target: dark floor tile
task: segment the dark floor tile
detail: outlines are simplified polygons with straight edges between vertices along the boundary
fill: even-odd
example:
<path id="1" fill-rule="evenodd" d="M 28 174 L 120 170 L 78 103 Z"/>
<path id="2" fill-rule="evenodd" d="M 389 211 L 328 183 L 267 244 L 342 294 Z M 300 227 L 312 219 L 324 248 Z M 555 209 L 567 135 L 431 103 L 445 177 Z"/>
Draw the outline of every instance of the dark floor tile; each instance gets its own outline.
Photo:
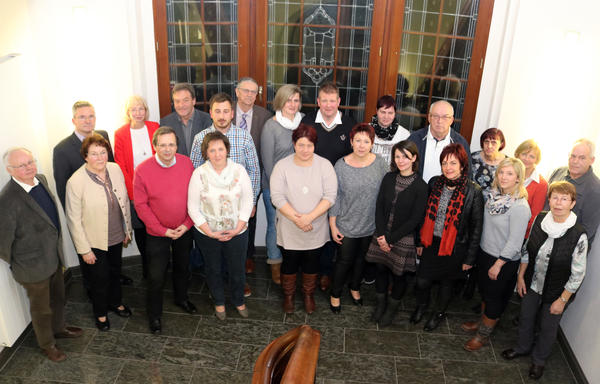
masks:
<path id="1" fill-rule="evenodd" d="M 268 300 L 260 299 L 255 299 L 251 297 L 246 299 L 246 303 L 249 313 L 249 319 L 276 322 L 283 322 L 284 314 L 280 303 Z"/>
<path id="2" fill-rule="evenodd" d="M 117 384 L 134 384 L 138 383 L 142 384 L 149 383 L 176 384 L 189 382 L 193 373 L 193 367 L 189 366 L 185 366 L 168 364 L 161 364 L 154 362 L 126 361 L 116 381 Z"/>
<path id="3" fill-rule="evenodd" d="M 20 377 L 32 377 L 37 371 L 46 358 L 41 349 L 35 348 L 18 347 L 8 362 L 4 366 L 0 372 L 1 375 Z"/>
<path id="4" fill-rule="evenodd" d="M 417 337 L 415 333 L 381 331 L 353 329 L 345 329 L 345 352 L 352 353 L 379 355 L 390 355 L 406 357 L 419 357 L 419 353 Z"/>
<path id="5" fill-rule="evenodd" d="M 254 298 L 267 299 L 269 290 L 271 284 L 271 280 L 269 280 L 263 278 L 259 278 L 247 276 L 246 281 L 251 289 L 251 297 Z"/>
<path id="6" fill-rule="evenodd" d="M 44 379 L 80 383 L 113 383 L 118 375 L 124 362 L 123 360 L 97 356 L 84 355 L 75 353 L 70 353 L 65 361 L 58 363 L 54 363 L 48 360 L 43 361 L 39 368 L 36 370 L 35 377 L 40 379 Z"/>
<path id="7" fill-rule="evenodd" d="M 193 315 L 203 315 L 212 314 L 214 310 L 214 305 L 212 301 L 207 295 L 203 294 L 198 294 L 188 293 L 188 300 L 194 304 L 197 309 L 197 313 Z M 187 312 L 175 304 L 174 297 L 172 292 L 163 292 L 163 312 L 169 312 L 176 313 L 187 314 Z"/>
<path id="8" fill-rule="evenodd" d="M 285 316 L 284 323 L 292 325 L 298 325 L 306 323 L 309 315 L 305 312 L 303 310 L 303 304 L 297 304 L 296 309 L 293 313 L 289 314 L 286 313 Z"/>
<path id="9" fill-rule="evenodd" d="M 361 307 L 350 305 L 343 305 L 340 313 L 336 314 L 332 313 L 328 306 L 317 306 L 316 311 L 312 314 L 308 316 L 308 324 L 318 326 L 330 326 L 347 328 L 376 329 L 376 324 L 370 322 L 370 307 Z"/>
<path id="10" fill-rule="evenodd" d="M 80 277 L 73 277 L 68 285 L 65 286 L 65 294 L 69 301 L 74 302 L 86 303 L 90 302 L 87 292 L 83 285 L 82 278 Z"/>
<path id="11" fill-rule="evenodd" d="M 474 382 L 484 384 L 514 384 L 523 382 L 518 370 L 513 364 L 498 364 L 458 361 L 444 361 L 443 364 L 447 384 L 455 383 Z"/>
<path id="12" fill-rule="evenodd" d="M 252 373 L 246 372 L 242 372 L 222 371 L 210 369 L 198 368 L 194 370 L 191 384 L 250 384 L 252 381 Z"/>
<path id="13" fill-rule="evenodd" d="M 393 357 L 361 355 L 341 353 L 324 352 L 320 353 L 317 368 L 317 376 L 319 379 L 352 380 L 359 382 L 374 383 L 396 383 L 395 361 Z"/>
<path id="14" fill-rule="evenodd" d="M 494 353 L 490 346 L 485 346 L 478 351 L 472 352 L 464 350 L 463 345 L 470 338 L 467 336 L 453 336 L 429 334 L 422 333 L 418 335 L 421 358 L 434 359 L 460 360 L 465 361 L 495 362 Z"/>
<path id="15" fill-rule="evenodd" d="M 396 371 L 399 382 L 404 383 L 419 384 L 444 383 L 444 374 L 442 362 L 438 360 L 408 358 L 396 357 Z"/>
<path id="16" fill-rule="evenodd" d="M 396 315 L 393 320 L 391 325 L 385 328 L 378 326 L 378 329 L 383 330 L 387 330 L 409 332 L 427 332 L 423 330 L 424 325 L 427 321 L 430 315 L 429 312 L 425 314 L 422 321 L 417 324 L 413 324 L 409 321 L 413 311 L 408 311 L 400 310 Z M 440 324 L 438 328 L 431 332 L 426 333 L 443 334 L 448 334 L 448 328 L 447 321 L 443 320 Z"/>
<path id="17" fill-rule="evenodd" d="M 77 352 L 82 353 L 85 349 L 93 337 L 96 333 L 96 329 L 87 328 L 83 328 L 83 336 L 76 338 L 71 338 L 57 339 L 56 343 L 59 349 L 63 350 L 65 352 Z M 34 332 L 30 332 L 25 338 L 21 346 L 33 348 L 38 348 L 38 344 Z"/>
<path id="18" fill-rule="evenodd" d="M 79 303 L 66 301 L 65 312 L 66 323 L 69 325 L 85 328 L 95 329 L 95 321 L 91 303 Z M 115 314 L 109 313 L 108 316 L 109 317 L 112 330 L 122 330 L 128 319 L 119 317 Z"/>
<path id="19" fill-rule="evenodd" d="M 237 344 L 196 339 L 168 338 L 159 362 L 184 365 L 193 365 L 194 367 L 209 368 L 223 370 L 235 370 L 240 353 L 241 345 Z"/>
<path id="20" fill-rule="evenodd" d="M 157 361 L 163 348 L 166 338 L 150 335 L 126 332 L 99 332 L 94 336 L 85 353 L 123 359 Z"/>
<path id="21" fill-rule="evenodd" d="M 198 326 L 195 337 L 200 339 L 232 342 L 236 343 L 255 344 L 265 346 L 269 341 L 269 335 L 271 331 L 272 323 L 268 322 L 242 320 L 233 318 L 230 316 L 224 321 L 219 320 L 214 316 L 203 317 Z"/>
<path id="22" fill-rule="evenodd" d="M 317 327 L 312 327 L 321 333 L 320 346 L 320 351 L 343 352 L 344 346 L 344 329 L 336 327 L 326 327 L 321 326 Z M 299 324 L 274 324 L 271 331 L 270 342 L 292 329 L 297 327 Z"/>
<path id="23" fill-rule="evenodd" d="M 56 381 L 51 381 L 39 379 L 26 378 L 12 377 L 4 376 L 0 376 L 0 384 L 47 384 L 60 383 Z"/>
<path id="24" fill-rule="evenodd" d="M 246 372 L 253 372 L 255 363 L 257 360 L 264 347 L 260 346 L 252 345 L 242 345 L 237 367 L 237 371 Z"/>
<path id="25" fill-rule="evenodd" d="M 194 336 L 198 324 L 200 320 L 199 316 L 184 314 L 164 313 L 161 317 L 162 332 L 161 335 L 165 336 L 186 337 L 190 338 Z M 129 320 L 124 330 L 125 332 L 144 333 L 150 334 L 148 319 L 145 313 L 141 314 L 138 312 L 133 315 Z"/>
<path id="26" fill-rule="evenodd" d="M 140 312 L 144 312 L 145 311 L 147 299 L 146 298 L 146 289 L 141 287 L 135 286 L 123 286 L 122 289 L 122 299 L 123 303 L 136 310 Z"/>

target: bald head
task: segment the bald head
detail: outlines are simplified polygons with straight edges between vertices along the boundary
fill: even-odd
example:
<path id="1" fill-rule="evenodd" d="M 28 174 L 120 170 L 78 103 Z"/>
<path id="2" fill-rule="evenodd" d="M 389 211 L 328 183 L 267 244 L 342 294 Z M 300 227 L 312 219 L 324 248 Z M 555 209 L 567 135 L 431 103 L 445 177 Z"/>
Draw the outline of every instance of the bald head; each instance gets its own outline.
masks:
<path id="1" fill-rule="evenodd" d="M 441 140 L 445 138 L 449 134 L 450 127 L 454 120 L 454 111 L 451 104 L 444 100 L 440 100 L 431 104 L 428 119 L 430 126 L 430 132 L 436 139 Z"/>
<path id="2" fill-rule="evenodd" d="M 34 178 L 37 173 L 37 169 L 36 162 L 31 151 L 22 147 L 17 148 L 12 148 L 6 151 L 3 157 L 3 161 L 9 174 L 20 182 L 25 183 L 30 185 L 34 185 Z"/>

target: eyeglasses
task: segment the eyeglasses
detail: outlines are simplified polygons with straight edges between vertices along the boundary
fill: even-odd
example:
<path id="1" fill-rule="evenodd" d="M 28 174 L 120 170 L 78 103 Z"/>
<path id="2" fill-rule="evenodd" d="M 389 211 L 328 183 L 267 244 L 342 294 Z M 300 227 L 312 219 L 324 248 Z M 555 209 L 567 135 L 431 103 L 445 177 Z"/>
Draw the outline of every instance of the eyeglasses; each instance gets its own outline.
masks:
<path id="1" fill-rule="evenodd" d="M 243 88 L 237 88 L 244 94 L 249 94 L 256 95 L 258 94 L 258 90 L 254 90 Z"/>
<path id="2" fill-rule="evenodd" d="M 31 160 L 25 163 L 15 166 L 9 165 L 8 167 L 15 169 L 22 170 L 26 169 L 28 167 L 35 165 L 37 161 L 34 159 Z"/>
<path id="3" fill-rule="evenodd" d="M 429 114 L 429 118 L 432 120 L 437 120 L 446 121 L 452 118 L 454 116 L 450 115 L 441 115 Z"/>
<path id="4" fill-rule="evenodd" d="M 572 201 L 572 199 L 570 196 L 560 195 L 554 195 L 550 197 L 550 200 L 554 202 L 559 202 L 568 203 Z"/>
<path id="5" fill-rule="evenodd" d="M 165 149 L 167 148 L 171 149 L 172 148 L 176 148 L 177 145 L 173 143 L 168 143 L 170 144 L 158 144 L 157 147 L 161 149 Z"/>

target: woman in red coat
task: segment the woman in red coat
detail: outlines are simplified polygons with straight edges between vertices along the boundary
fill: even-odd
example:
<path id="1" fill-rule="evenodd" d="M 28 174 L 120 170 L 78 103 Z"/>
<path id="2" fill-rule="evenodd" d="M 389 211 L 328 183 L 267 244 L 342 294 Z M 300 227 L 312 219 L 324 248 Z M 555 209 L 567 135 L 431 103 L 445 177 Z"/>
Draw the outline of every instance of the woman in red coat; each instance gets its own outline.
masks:
<path id="1" fill-rule="evenodd" d="M 125 119 L 127 123 L 121 127 L 115 132 L 114 145 L 114 155 L 116 163 L 118 163 L 123 173 L 127 190 L 131 205 L 131 215 L 136 243 L 142 257 L 143 273 L 144 279 L 147 275 L 145 241 L 146 232 L 144 224 L 137 215 L 134 208 L 133 195 L 133 184 L 134 170 L 136 166 L 148 158 L 154 155 L 155 151 L 152 145 L 152 138 L 155 131 L 159 128 L 159 124 L 148 120 L 148 107 L 146 102 L 141 96 L 131 96 L 127 102 L 125 110 Z"/>

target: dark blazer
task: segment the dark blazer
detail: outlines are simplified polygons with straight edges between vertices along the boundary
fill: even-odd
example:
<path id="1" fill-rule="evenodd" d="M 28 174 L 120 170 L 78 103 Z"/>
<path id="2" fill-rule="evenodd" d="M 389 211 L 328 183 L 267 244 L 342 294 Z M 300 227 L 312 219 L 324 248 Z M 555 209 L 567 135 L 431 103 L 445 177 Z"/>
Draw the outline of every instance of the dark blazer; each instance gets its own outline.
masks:
<path id="1" fill-rule="evenodd" d="M 64 209 L 65 206 L 66 184 L 71 175 L 86 162 L 80 153 L 82 141 L 73 133 L 64 139 L 55 146 L 53 150 L 53 171 L 57 194 Z M 103 136 L 110 144 L 110 140 L 106 131 L 100 130 L 93 131 Z M 108 155 L 108 161 L 115 162 L 111 148 Z"/>
<path id="2" fill-rule="evenodd" d="M 2 220 L 0 220 L 0 257 L 9 264 L 15 280 L 20 283 L 32 283 L 41 281 L 46 279 L 56 272 L 59 264 L 64 264 L 62 245 L 62 238 L 60 228 L 56 228 L 51 219 L 35 200 L 18 184 L 11 178 L 0 192 L 0 212 L 2 212 Z M 56 199 L 50 190 L 46 178 L 38 173 L 37 178 L 51 197 L 57 210 L 58 208 Z"/>
<path id="3" fill-rule="evenodd" d="M 426 150 L 427 138 L 426 137 L 428 132 L 429 126 L 412 132 L 407 140 L 414 142 L 417 146 L 419 154 L 419 158 L 423 160 L 419 162 L 419 172 L 422 176 L 423 172 L 425 155 Z M 470 175 L 472 168 L 471 155 L 469 143 L 458 132 L 451 128 L 450 129 L 450 139 L 451 143 L 457 143 L 462 145 L 466 152 L 469 164 L 469 169 L 467 174 Z"/>
<path id="4" fill-rule="evenodd" d="M 192 124 L 192 129 L 189 146 L 186 146 L 186 141 L 182 126 L 182 123 L 177 114 L 177 112 L 174 112 L 160 119 L 160 126 L 168 126 L 174 129 L 179 142 L 177 152 L 186 156 L 190 156 L 194 138 L 198 133 L 212 125 L 212 119 L 208 113 L 195 109 Z"/>
<path id="5" fill-rule="evenodd" d="M 258 155 L 261 172 L 263 169 L 262 160 L 260 155 L 261 153 L 261 136 L 263 128 L 265 124 L 273 115 L 273 114 L 264 108 L 260 106 L 254 105 L 253 107 L 251 129 L 250 133 L 252 138 Z M 233 107 L 234 114 L 234 118 L 233 122 L 235 123 L 236 119 L 237 119 L 236 114 L 237 109 L 235 101 Z"/>
<path id="6" fill-rule="evenodd" d="M 484 201 L 482 191 L 478 184 L 468 180 L 465 190 L 465 197 L 463 205 L 461 219 L 459 223 L 458 230 L 452 254 L 457 255 L 462 259 L 462 264 L 474 265 L 476 259 L 478 254 L 483 225 L 484 207 Z M 435 176 L 430 179 L 429 184 L 429 192 L 430 192 L 439 176 Z"/>

